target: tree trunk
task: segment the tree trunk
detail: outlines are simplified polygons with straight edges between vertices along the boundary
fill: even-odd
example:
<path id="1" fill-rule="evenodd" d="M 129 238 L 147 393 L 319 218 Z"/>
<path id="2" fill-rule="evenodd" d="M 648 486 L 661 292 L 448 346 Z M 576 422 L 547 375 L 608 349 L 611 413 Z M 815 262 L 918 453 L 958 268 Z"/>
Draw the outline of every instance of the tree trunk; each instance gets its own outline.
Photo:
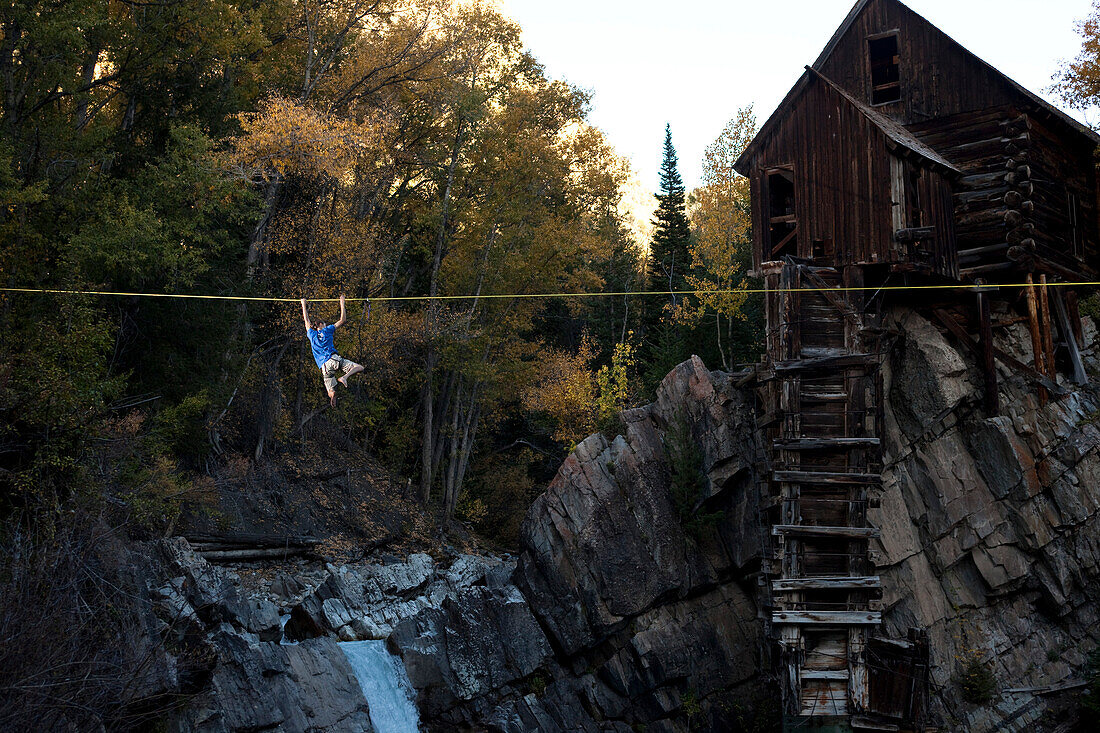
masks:
<path id="1" fill-rule="evenodd" d="M 470 398 L 462 433 L 461 438 L 457 435 L 457 422 L 455 428 L 456 433 L 452 438 L 456 446 L 452 451 L 452 461 L 451 478 L 445 502 L 444 524 L 450 521 L 453 517 L 457 503 L 457 499 L 461 494 L 465 474 L 475 438 L 481 409 L 477 406 L 477 401 L 480 390 L 480 385 L 476 385 L 471 391 Z"/>
<path id="2" fill-rule="evenodd" d="M 432 438 L 433 424 L 433 403 L 432 372 L 434 368 L 434 353 L 430 353 L 426 365 L 426 374 L 421 396 L 422 406 L 422 421 L 421 479 L 420 496 L 422 502 L 426 504 L 430 498 L 430 490 L 432 479 L 432 466 L 433 444 Z"/>
<path id="3" fill-rule="evenodd" d="M 282 184 L 282 179 L 277 177 L 269 181 L 264 199 L 263 212 L 253 231 L 246 260 L 247 275 L 249 279 L 253 278 L 262 265 L 266 263 L 266 255 L 263 245 L 268 225 L 272 219 Z"/>
<path id="4" fill-rule="evenodd" d="M 429 500 L 433 474 L 433 433 L 435 429 L 433 409 L 433 376 L 438 357 L 433 341 L 436 328 L 436 310 L 439 306 L 434 299 L 438 294 L 439 284 L 438 279 L 449 220 L 449 208 L 458 160 L 463 142 L 465 123 L 460 116 L 451 152 L 443 197 L 440 223 L 437 233 L 430 280 L 430 299 L 425 316 L 427 337 L 429 341 L 425 363 L 425 384 L 423 396 L 423 420 L 421 462 L 421 498 L 425 503 Z"/>

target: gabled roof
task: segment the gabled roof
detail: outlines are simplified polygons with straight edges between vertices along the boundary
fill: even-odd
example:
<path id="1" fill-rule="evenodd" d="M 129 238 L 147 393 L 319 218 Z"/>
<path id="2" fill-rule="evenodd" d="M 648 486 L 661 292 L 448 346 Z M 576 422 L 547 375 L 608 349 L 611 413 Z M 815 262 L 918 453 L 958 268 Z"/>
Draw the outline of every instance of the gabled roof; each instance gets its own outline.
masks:
<path id="1" fill-rule="evenodd" d="M 841 87 L 813 68 L 807 66 L 805 72 L 756 135 L 753 140 L 734 164 L 734 168 L 741 173 L 744 164 L 755 154 L 755 150 L 770 136 L 772 131 L 785 117 L 784 111 L 816 82 L 822 83 L 837 93 L 882 132 L 893 145 L 904 148 L 925 159 L 934 165 L 956 174 L 961 173 L 955 166 L 929 147 L 921 142 L 898 123 L 874 110 L 845 91 Z"/>
<path id="2" fill-rule="evenodd" d="M 899 0 L 891 0 L 933 28 L 972 59 L 1004 80 L 1007 84 L 1041 110 L 1050 114 L 1072 130 L 1086 137 L 1095 145 L 1100 145 L 1100 134 L 1090 128 L 1018 83 L 979 57 L 953 38 Z M 820 71 L 843 37 L 849 30 L 866 7 L 873 0 L 857 0 L 851 11 L 831 38 L 813 65 L 813 69 Z"/>

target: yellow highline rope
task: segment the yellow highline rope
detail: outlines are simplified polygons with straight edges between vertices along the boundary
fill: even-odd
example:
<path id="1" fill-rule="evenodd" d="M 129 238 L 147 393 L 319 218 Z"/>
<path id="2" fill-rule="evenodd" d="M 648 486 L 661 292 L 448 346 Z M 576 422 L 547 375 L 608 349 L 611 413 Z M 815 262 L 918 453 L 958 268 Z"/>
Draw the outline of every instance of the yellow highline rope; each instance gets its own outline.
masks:
<path id="1" fill-rule="evenodd" d="M 1029 287 L 1046 288 L 1076 286 L 1100 286 L 1100 281 L 1075 282 L 962 284 L 874 286 L 814 288 L 815 287 L 668 291 L 641 291 L 578 293 L 559 292 L 555 293 L 458 295 L 428 296 L 387 296 L 368 298 L 345 298 L 346 302 L 398 302 L 409 301 L 499 299 L 529 299 L 650 296 L 755 294 L 772 292 L 795 293 L 838 292 L 928 291 L 941 290 L 993 290 L 1001 288 Z M 0 292 L 36 294 L 193 299 L 235 301 L 280 302 L 300 302 L 301 298 L 206 295 L 181 293 L 154 293 L 32 288 L 0 287 Z M 309 298 L 306 302 L 338 302 L 340 298 Z"/>

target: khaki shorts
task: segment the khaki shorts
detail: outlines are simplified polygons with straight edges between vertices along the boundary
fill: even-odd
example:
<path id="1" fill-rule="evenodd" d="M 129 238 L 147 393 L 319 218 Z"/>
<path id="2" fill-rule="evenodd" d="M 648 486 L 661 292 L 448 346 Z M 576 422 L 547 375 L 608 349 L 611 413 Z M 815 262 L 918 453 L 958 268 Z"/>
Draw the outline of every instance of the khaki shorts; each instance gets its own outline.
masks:
<path id="1" fill-rule="evenodd" d="M 321 367 L 321 371 L 326 389 L 330 393 L 335 391 L 338 377 L 341 373 L 345 375 L 360 365 L 338 355 L 334 355 Z"/>

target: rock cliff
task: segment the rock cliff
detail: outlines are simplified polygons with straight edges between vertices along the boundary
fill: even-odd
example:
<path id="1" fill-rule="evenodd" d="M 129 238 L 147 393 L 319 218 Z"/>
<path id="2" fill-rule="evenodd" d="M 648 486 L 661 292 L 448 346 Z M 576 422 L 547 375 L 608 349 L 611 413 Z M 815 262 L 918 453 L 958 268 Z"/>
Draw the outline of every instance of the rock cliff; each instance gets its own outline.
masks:
<path id="1" fill-rule="evenodd" d="M 593 435 L 577 446 L 526 516 L 518 558 L 416 555 L 337 567 L 302 565 L 261 581 L 206 564 L 177 539 L 150 548 L 170 580 L 150 589 L 160 633 L 187 651 L 196 696 L 173 724 L 177 731 L 307 730 L 330 731 L 371 730 L 366 704 L 336 640 L 384 639 L 409 672 L 424 726 L 433 730 L 610 731 L 768 730 L 779 712 L 757 597 L 762 538 L 756 502 L 759 449 L 751 394 L 694 358 L 667 375 L 653 404 L 624 413 L 621 436 Z M 883 581 L 884 632 L 901 637 L 910 626 L 928 628 L 931 641 L 933 717 L 948 730 L 1054 730 L 1074 705 L 1069 694 L 1097 643 L 1100 481 L 1100 392 L 1093 386 L 1070 389 L 1043 405 L 1035 385 L 1001 368 L 1002 416 L 982 415 L 980 376 L 968 352 L 911 309 L 887 318 L 893 341 L 885 366 L 884 492 L 871 520 L 883 531 L 872 552 Z M 686 431 L 705 482 L 701 496 L 685 506 L 671 469 L 677 431 Z M 1030 350 L 1024 326 L 1002 313 L 998 346 L 1026 361 Z M 977 671 L 986 676 L 980 697 L 959 684 Z M 1086 323 L 1086 361 L 1094 365 L 1095 328 Z"/>

